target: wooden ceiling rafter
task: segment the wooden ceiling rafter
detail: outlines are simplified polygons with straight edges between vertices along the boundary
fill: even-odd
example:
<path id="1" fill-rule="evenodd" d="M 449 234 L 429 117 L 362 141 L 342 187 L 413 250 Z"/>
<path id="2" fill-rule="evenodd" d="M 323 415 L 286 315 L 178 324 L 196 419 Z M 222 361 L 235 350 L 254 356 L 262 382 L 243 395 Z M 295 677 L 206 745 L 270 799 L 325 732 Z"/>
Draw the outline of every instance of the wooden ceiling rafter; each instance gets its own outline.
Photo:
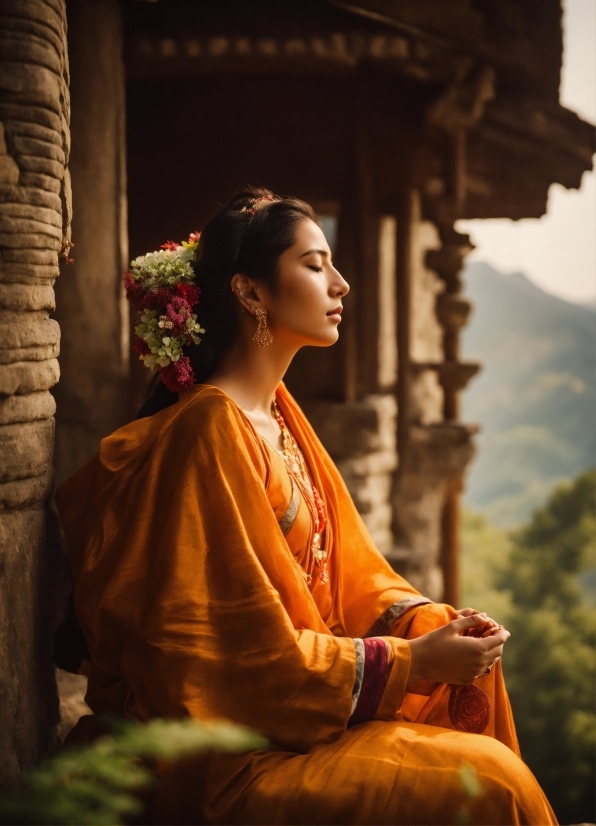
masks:
<path id="1" fill-rule="evenodd" d="M 518 87 L 510 85 L 511 58 L 497 58 L 486 48 L 483 13 L 466 0 L 446 2 L 441 21 L 431 20 L 426 28 L 420 24 L 430 5 L 423 0 L 417 12 L 411 0 L 320 0 L 317 6 L 342 10 L 338 17 L 301 17 L 293 4 L 288 4 L 288 15 L 298 14 L 297 20 L 272 37 L 266 14 L 256 14 L 244 35 L 239 27 L 226 28 L 226 14 L 220 13 L 206 33 L 198 23 L 182 28 L 174 18 L 165 28 L 155 20 L 135 17 L 134 25 L 128 29 L 126 62 L 129 81 L 157 76 L 238 74 L 250 76 L 303 75 L 365 79 L 369 86 L 385 79 L 396 87 L 403 81 L 419 84 L 426 115 L 426 139 L 438 152 L 446 134 L 466 133 L 466 217 L 532 217 L 545 213 L 549 184 L 557 182 L 569 188 L 579 187 L 584 171 L 591 169 L 595 129 L 559 104 L 526 88 L 522 68 Z M 435 172 L 421 184 L 425 195 L 450 185 Z M 386 87 L 383 101 L 375 103 L 376 108 L 401 106 L 399 96 L 388 95 Z M 382 118 L 390 132 L 396 127 L 389 111 Z M 467 20 L 469 31 L 456 35 L 455 30 Z M 524 184 L 524 168 L 532 177 L 531 185 Z M 451 36 L 445 37 L 436 32 L 442 25 Z M 387 136 L 380 136 L 380 148 L 388 146 Z M 521 36 L 518 32 L 512 41 L 518 50 Z M 335 24 L 348 28 L 333 30 Z M 420 22 L 414 26 L 408 16 Z"/>

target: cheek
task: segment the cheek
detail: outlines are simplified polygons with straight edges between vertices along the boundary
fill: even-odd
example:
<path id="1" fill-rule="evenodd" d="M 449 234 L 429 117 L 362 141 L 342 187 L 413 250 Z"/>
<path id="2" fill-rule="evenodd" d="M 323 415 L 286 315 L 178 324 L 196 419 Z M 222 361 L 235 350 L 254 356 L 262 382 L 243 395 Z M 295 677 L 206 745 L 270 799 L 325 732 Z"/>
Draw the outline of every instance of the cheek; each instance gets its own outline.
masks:
<path id="1" fill-rule="evenodd" d="M 279 295 L 280 303 L 280 309 L 301 313 L 318 307 L 324 305 L 325 301 L 325 291 L 324 286 L 318 283 L 317 279 L 301 273 L 287 279 L 280 286 L 280 291 Z"/>

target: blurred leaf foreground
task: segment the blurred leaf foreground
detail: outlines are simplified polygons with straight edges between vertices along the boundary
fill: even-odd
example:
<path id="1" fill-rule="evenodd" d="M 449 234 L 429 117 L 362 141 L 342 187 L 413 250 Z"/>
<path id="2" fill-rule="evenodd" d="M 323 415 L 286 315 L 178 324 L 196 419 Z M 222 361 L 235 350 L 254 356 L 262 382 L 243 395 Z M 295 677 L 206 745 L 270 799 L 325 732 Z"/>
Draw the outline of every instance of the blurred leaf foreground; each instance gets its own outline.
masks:
<path id="1" fill-rule="evenodd" d="M 113 732 L 98 739 L 90 745 L 79 747 L 68 747 L 43 763 L 29 774 L 22 789 L 14 795 L 0 795 L 0 824 L 105 824 L 110 826 L 139 821 L 144 809 L 142 796 L 151 786 L 154 779 L 151 760 L 159 758 L 169 760 L 209 750 L 239 752 L 267 747 L 263 739 L 245 728 L 225 723 L 203 724 L 191 719 L 171 721 L 157 719 L 145 724 L 106 720 Z"/>
<path id="2" fill-rule="evenodd" d="M 485 516 L 467 513 L 463 522 L 463 588 L 465 605 L 476 607 L 506 625 L 512 635 L 505 647 L 503 664 L 523 757 L 539 780 L 561 823 L 594 823 L 595 817 L 596 738 L 595 691 L 596 657 L 596 531 L 595 508 L 596 471 L 592 470 L 580 474 L 573 482 L 556 486 L 543 508 L 536 510 L 527 525 L 509 534 L 489 523 Z"/>

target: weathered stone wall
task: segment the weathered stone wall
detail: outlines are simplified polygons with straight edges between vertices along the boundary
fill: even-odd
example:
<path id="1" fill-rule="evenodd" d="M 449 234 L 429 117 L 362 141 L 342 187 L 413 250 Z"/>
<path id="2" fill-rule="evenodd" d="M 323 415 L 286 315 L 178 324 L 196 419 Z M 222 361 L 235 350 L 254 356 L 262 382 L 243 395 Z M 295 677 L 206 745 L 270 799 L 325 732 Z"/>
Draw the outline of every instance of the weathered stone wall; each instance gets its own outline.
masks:
<path id="1" fill-rule="evenodd" d="M 393 547 L 392 526 L 392 512 L 390 498 L 394 472 L 397 466 L 396 433 L 396 418 L 397 408 L 395 397 L 390 394 L 371 394 L 361 401 L 340 403 L 309 401 L 303 403 L 303 408 L 310 422 L 335 462 L 362 517 L 375 543 L 381 552 L 389 554 Z"/>
<path id="2" fill-rule="evenodd" d="M 9 786 L 51 746 L 51 730 L 57 719 L 58 708 L 53 674 L 51 637 L 55 622 L 56 593 L 60 579 L 54 566 L 60 563 L 52 557 L 54 523 L 46 515 L 46 500 L 51 487 L 55 403 L 48 390 L 58 381 L 59 325 L 48 316 L 54 308 L 53 282 L 58 275 L 58 258 L 69 231 L 70 189 L 66 167 L 69 149 L 69 108 L 65 10 L 63 0 L 0 0 L 0 698 L 0 782 Z"/>
<path id="3" fill-rule="evenodd" d="M 128 262 L 126 198 L 124 76 L 120 3 L 116 0 L 67 0 L 70 75 L 72 152 L 69 163 L 73 189 L 73 264 L 66 267 L 56 287 L 56 318 L 61 327 L 60 382 L 54 392 L 57 404 L 55 466 L 58 483 L 79 468 L 96 450 L 100 440 L 125 422 L 128 414 L 128 310 L 123 294 L 122 273 Z"/>

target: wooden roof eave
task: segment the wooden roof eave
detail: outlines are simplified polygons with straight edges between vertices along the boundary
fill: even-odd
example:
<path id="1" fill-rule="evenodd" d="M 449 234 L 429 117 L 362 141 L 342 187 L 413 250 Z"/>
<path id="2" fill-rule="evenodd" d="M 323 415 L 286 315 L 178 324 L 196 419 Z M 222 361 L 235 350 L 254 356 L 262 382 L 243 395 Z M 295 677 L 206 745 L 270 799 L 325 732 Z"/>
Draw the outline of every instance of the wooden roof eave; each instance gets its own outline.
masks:
<path id="1" fill-rule="evenodd" d="M 527 99 L 513 101 L 499 96 L 488 104 L 483 117 L 469 134 L 468 169 L 468 196 L 466 200 L 464 218 L 508 218 L 540 217 L 546 212 L 549 187 L 556 182 L 567 188 L 580 188 L 583 173 L 592 169 L 596 135 L 594 127 L 560 105 L 548 105 Z"/>
<path id="2" fill-rule="evenodd" d="M 560 26 L 556 33 L 548 32 L 560 40 L 560 46 L 553 62 L 553 54 L 546 51 L 541 41 L 532 40 L 520 32 L 509 30 L 506 37 L 497 37 L 481 11 L 461 1 L 441 0 L 441 13 L 437 14 L 436 0 L 344 0 L 324 0 L 329 4 L 363 19 L 371 20 L 417 39 L 444 52 L 464 52 L 474 59 L 490 63 L 503 80 L 537 90 L 554 100 L 557 94 L 558 76 L 562 60 L 562 42 Z M 546 83 L 545 73 L 549 75 Z"/>

